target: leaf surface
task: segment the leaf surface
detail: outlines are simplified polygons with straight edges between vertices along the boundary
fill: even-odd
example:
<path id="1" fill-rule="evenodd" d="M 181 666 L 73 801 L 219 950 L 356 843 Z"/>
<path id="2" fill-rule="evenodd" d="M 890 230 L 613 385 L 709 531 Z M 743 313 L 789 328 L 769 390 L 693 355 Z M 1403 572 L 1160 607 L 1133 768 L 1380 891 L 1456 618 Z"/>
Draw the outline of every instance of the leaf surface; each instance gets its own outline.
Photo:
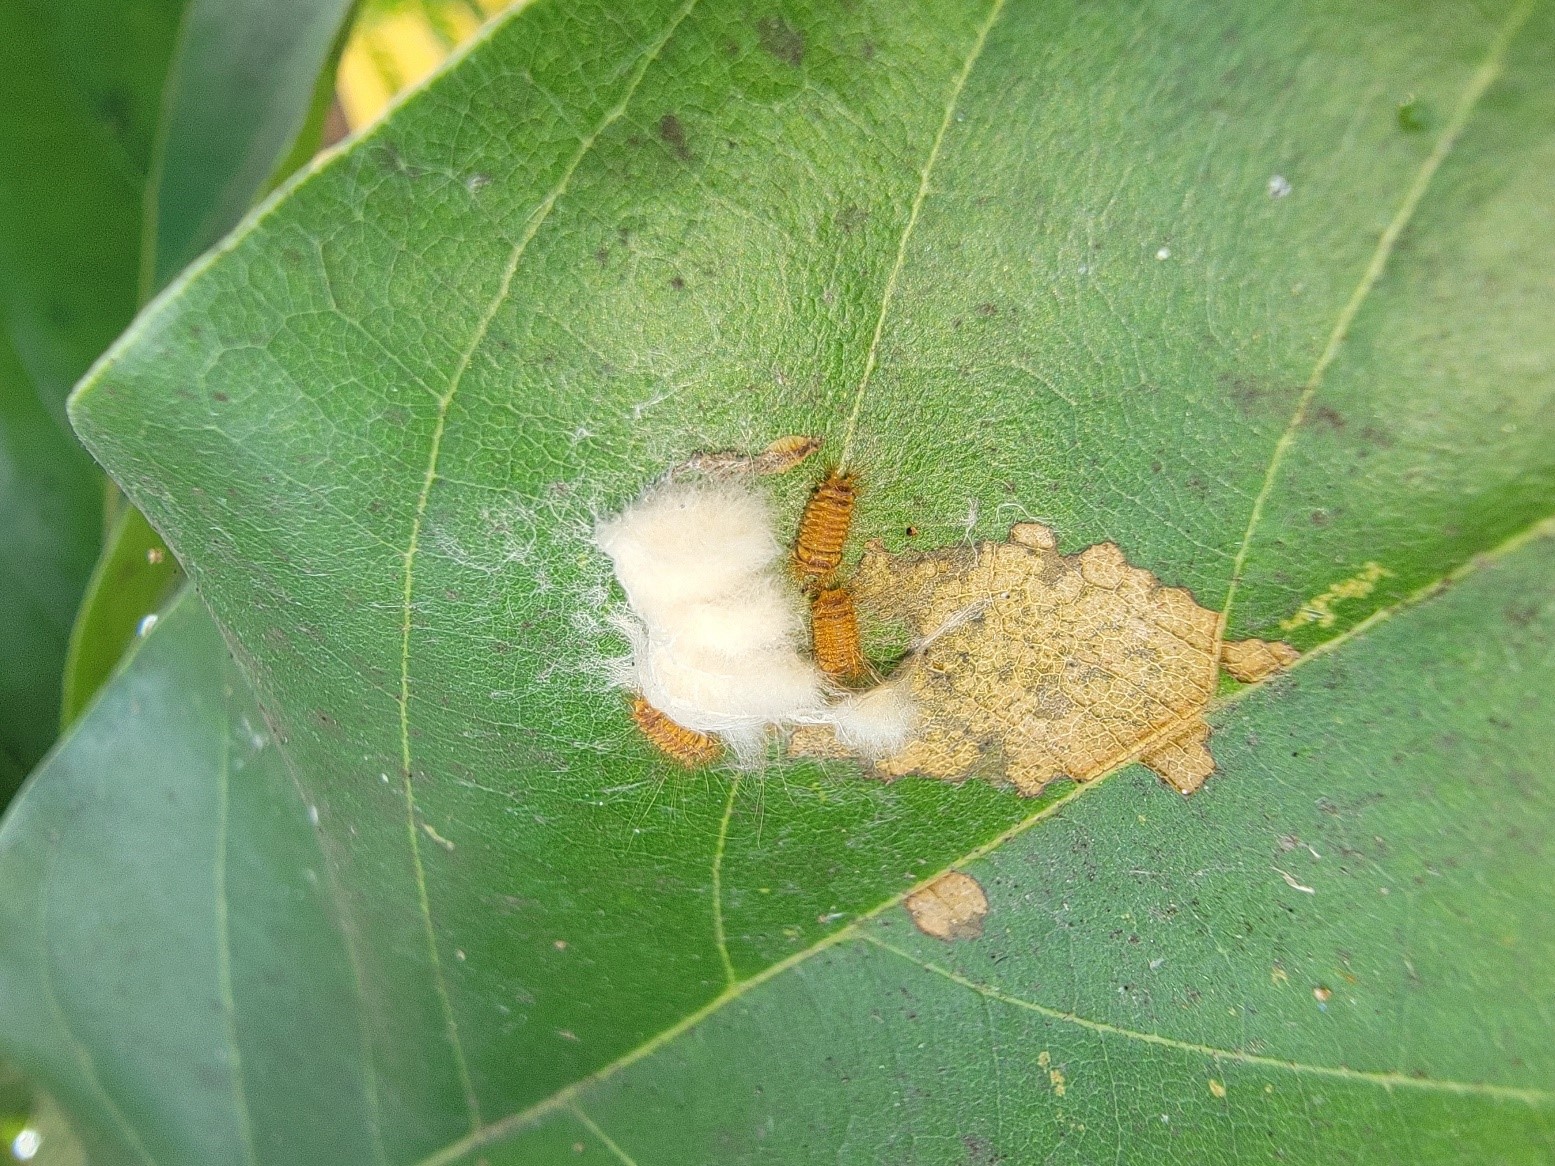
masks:
<path id="1" fill-rule="evenodd" d="M 136 561 L 135 554 L 166 550 L 139 518 L 114 524 L 95 579 L 87 578 L 99 543 L 103 484 L 68 436 L 38 429 L 29 395 L 61 421 L 64 393 L 129 321 L 138 301 L 232 226 L 260 192 L 315 152 L 337 41 L 351 10 L 350 2 L 251 5 L 236 0 L 128 0 L 80 0 L 48 5 L 12 0 L 0 9 L 0 91 L 10 112 L 0 129 L 0 348 L 3 442 L 0 483 L 13 583 L 0 590 L 7 665 L 0 738 L 14 780 L 0 782 L 6 794 L 52 741 L 64 678 L 66 721 L 93 695 L 154 598 L 162 597 L 170 563 Z M 72 635 L 72 617 L 84 595 L 85 609 Z"/>
<path id="2" fill-rule="evenodd" d="M 316 151 L 333 84 L 333 65 L 353 8 L 353 0 L 189 0 L 176 55 L 166 83 L 146 219 L 150 231 L 142 250 L 143 293 L 150 294 L 225 234 L 255 201 Z"/>
<path id="3" fill-rule="evenodd" d="M 6 798 L 53 740 L 59 717 L 60 680 L 73 618 L 101 539 L 103 480 L 69 434 L 62 408 L 69 388 L 131 319 L 136 301 L 136 259 L 141 193 L 152 147 L 161 83 L 172 49 L 180 4 L 166 0 L 78 0 L 59 4 L 9 0 L 0 5 L 0 156 L 0 534 L 6 547 L 0 591 L 0 657 L 5 660 L 0 697 L 0 798 Z"/>
<path id="4" fill-rule="evenodd" d="M 5 918 L 0 949 L 0 1003 L 6 1051 L 71 1112 L 91 1162 L 372 1161 L 370 1110 L 347 950 L 326 906 L 331 889 L 304 805 L 246 683 L 198 599 L 186 591 L 18 797 L 0 829 L 0 909 Z"/>
<path id="5" fill-rule="evenodd" d="M 1555 541 L 1547 536 L 1227 707 L 1213 718 L 1223 772 L 1187 804 L 1139 766 L 1075 792 L 1073 802 L 961 871 L 980 882 L 990 902 L 980 939 L 947 943 L 921 933 L 897 906 L 847 928 L 838 941 L 732 998 L 705 1022 L 617 1072 L 537 1107 L 435 1161 L 504 1164 L 564 1160 L 563 1145 L 580 1139 L 606 1162 L 612 1140 L 630 1162 L 849 1161 L 946 1162 L 1150 1160 L 1190 1152 L 1196 1161 L 1546 1162 L 1555 1148 L 1555 1072 L 1543 975 L 1555 955 L 1555 930 L 1538 904 L 1551 863 L 1555 804 L 1546 777 L 1555 742 Z"/>
<path id="6" fill-rule="evenodd" d="M 1531 527 L 1555 509 L 1549 461 L 1555 333 L 1532 313 L 1553 249 L 1529 204 L 1549 178 L 1551 13 L 1547 5 L 1445 6 L 1405 13 L 1342 5 L 1250 12 L 1165 4 L 1128 12 L 1019 2 L 789 7 L 755 18 L 735 3 L 536 4 L 497 26 L 465 59 L 348 151 L 312 172 L 161 298 L 73 399 L 77 429 L 188 564 L 277 722 L 286 764 L 319 812 L 322 847 L 360 970 L 361 1018 L 387 1162 L 476 1160 L 530 1114 L 553 1114 L 589 1076 L 629 1061 L 673 1086 L 664 1060 L 734 1020 L 755 976 L 779 994 L 804 981 L 772 974 L 928 878 L 1042 814 L 1012 855 L 1085 822 L 1112 832 L 1086 868 L 1122 896 L 1151 821 L 1168 841 L 1210 812 L 1120 778 L 1056 814 L 984 783 L 866 782 L 852 766 L 774 763 L 759 780 L 669 771 L 636 736 L 600 665 L 621 649 L 600 618 L 613 602 L 607 566 L 587 545 L 590 521 L 696 450 L 759 449 L 781 434 L 819 433 L 866 481 L 855 529 L 894 548 L 1003 536 L 1012 520 L 1041 516 L 1069 553 L 1101 540 L 1230 617 L 1232 635 L 1281 624 L 1310 648 Z M 1078 995 L 1057 1000 L 1014 981 L 999 992 L 1163 1039 L 1105 1046 L 1121 1083 L 1190 1072 L 1189 1046 L 1248 1053 L 1255 1034 L 1168 1026 L 1170 1009 L 1123 1016 L 1095 952 L 1070 966 Z M 1548 1090 L 1548 1066 L 1419 1065 L 1358 1053 L 1368 1026 L 1306 1008 L 1276 1058 Z M 881 1097 L 910 1098 L 879 1049 L 909 1061 L 914 1046 L 839 990 L 813 1034 L 845 1051 Z M 1248 831 L 1259 775 L 1275 765 L 1295 790 L 1318 785 L 1328 759 L 1242 753 L 1223 728 L 1217 806 Z M 1474 933 L 1439 932 L 1468 1008 L 1515 1029 L 1539 1017 L 1479 975 Z M 1213 936 L 1236 935 L 1238 908 L 1270 890 L 1244 854 L 1198 911 Z M 1516 623 L 1462 634 L 1519 685 L 1542 691 Z M 1365 409 L 1398 422 L 1385 475 L 1334 474 L 1340 453 L 1361 465 Z M 1407 1021 L 1425 1053 L 1452 1060 L 1457 1023 L 1438 997 Z M 733 1098 L 697 1092 L 713 1134 L 762 1158 Z M 818 1132 L 816 1153 L 872 1157 L 882 1146 L 878 1123 Z M 1498 1113 L 1474 1121 L 1486 1148 L 1537 1145 L 1542 1100 L 1500 1135 Z M 938 1046 L 966 1046 L 966 988 L 941 977 Z M 1316 501 L 1337 520 L 1321 555 L 1285 534 Z M 852 945 L 831 949 L 837 983 L 903 957 Z M 518 1161 L 604 1146 L 552 1122 Z M 1270 969 L 1225 958 L 1224 989 L 1256 1005 Z M 785 1105 L 828 1087 L 796 1037 Z M 1311 1145 L 1366 1156 L 1365 1125 L 1315 1125 Z M 956 1115 L 987 1091 L 985 1066 L 968 1053 L 958 1064 Z M 1323 933 L 1292 930 L 1290 967 L 1334 960 Z M 1314 695 L 1295 682 L 1258 692 L 1277 720 Z M 1416 809 L 1398 795 L 1372 812 L 1412 841 Z M 1528 883 L 1507 875 L 1517 926 L 1536 940 Z M 806 485 L 799 475 L 774 485 L 784 525 L 793 522 Z M 643 1108 L 639 1162 L 689 1158 L 649 1150 L 655 1109 Z M 1134 1147 L 1160 1134 L 1125 1122 L 1121 1103 L 1110 1119 Z M 1223 1161 L 1226 1139 L 1196 1126 L 1191 1145 Z M 1465 848 L 1465 880 L 1502 876 Z M 1500 294 L 1522 327 L 1504 327 L 1483 301 Z M 1325 408 L 1344 417 L 1350 445 L 1333 446 Z M 1336 586 L 1376 562 L 1371 589 Z M 922 1142 L 920 1161 L 971 1151 Z M 1377 934 L 1399 965 L 1408 939 Z M 1369 630 L 1329 657 L 1369 649 Z"/>
<path id="7" fill-rule="evenodd" d="M 72 0 L 66 3 L 8 0 L 0 8 L 0 96 L 8 113 L 0 127 L 0 305 L 12 345 L 40 400 L 63 423 L 63 399 L 77 379 L 129 322 L 137 303 L 137 262 L 142 198 L 157 130 L 164 77 L 174 49 L 182 0 Z"/>
<path id="8" fill-rule="evenodd" d="M 6 800 L 53 740 L 58 720 L 60 676 L 77 599 L 91 567 L 100 532 L 103 478 L 77 443 L 56 424 L 35 395 L 23 368 L 4 337 L 0 337 L 0 537 L 6 552 L 0 559 L 0 710 L 0 805 Z"/>
<path id="9" fill-rule="evenodd" d="M 255 200 L 313 156 L 319 148 L 339 50 L 354 7 L 350 1 L 280 3 L 239 0 L 191 0 L 181 17 L 177 42 L 169 60 L 143 195 L 138 273 L 139 297 L 146 298 L 238 222 Z M 62 722 L 68 724 L 96 693 L 130 643 L 141 620 L 158 609 L 176 587 L 177 562 L 143 516 L 132 510 L 114 518 L 77 614 L 64 667 Z"/>

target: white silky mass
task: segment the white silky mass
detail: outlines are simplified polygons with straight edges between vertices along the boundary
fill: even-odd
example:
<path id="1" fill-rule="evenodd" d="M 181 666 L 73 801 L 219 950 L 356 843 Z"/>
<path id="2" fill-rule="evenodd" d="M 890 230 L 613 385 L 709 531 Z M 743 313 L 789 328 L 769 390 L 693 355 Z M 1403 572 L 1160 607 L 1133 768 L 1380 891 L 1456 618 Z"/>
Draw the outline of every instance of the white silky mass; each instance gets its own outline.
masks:
<path id="1" fill-rule="evenodd" d="M 621 513 L 596 524 L 595 544 L 610 557 L 635 619 L 622 624 L 632 643 L 632 657 L 621 679 L 672 720 L 688 728 L 718 734 L 745 760 L 760 752 L 768 724 L 817 719 L 826 705 L 823 677 L 798 651 L 804 623 L 797 597 L 778 573 L 783 551 L 774 534 L 771 514 L 759 494 L 729 483 L 670 483 L 652 487 Z"/>
<path id="2" fill-rule="evenodd" d="M 630 658 L 621 662 L 615 678 L 683 727 L 719 735 L 746 764 L 760 757 L 769 725 L 834 724 L 843 743 L 870 757 L 882 757 L 904 745 L 911 728 L 911 703 L 904 686 L 886 685 L 871 692 L 838 699 L 814 664 L 801 654 L 805 622 L 797 591 L 781 572 L 783 553 L 766 500 L 741 482 L 666 482 L 652 487 L 620 513 L 597 522 L 593 541 L 611 560 L 632 612 L 616 621 L 633 646 Z"/>

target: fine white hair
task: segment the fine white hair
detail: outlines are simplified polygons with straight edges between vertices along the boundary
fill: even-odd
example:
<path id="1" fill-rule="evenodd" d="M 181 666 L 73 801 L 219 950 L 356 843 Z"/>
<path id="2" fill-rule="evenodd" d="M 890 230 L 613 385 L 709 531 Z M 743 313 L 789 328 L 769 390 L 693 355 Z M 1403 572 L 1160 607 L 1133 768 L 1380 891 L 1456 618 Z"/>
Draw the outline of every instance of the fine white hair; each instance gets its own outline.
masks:
<path id="1" fill-rule="evenodd" d="M 907 677 L 903 677 L 861 693 L 846 696 L 832 707 L 829 716 L 839 743 L 871 761 L 878 761 L 897 753 L 906 745 L 916 724 L 916 709 Z"/>
<path id="2" fill-rule="evenodd" d="M 632 612 L 613 619 L 631 643 L 631 655 L 612 670 L 615 682 L 638 693 L 667 717 L 686 728 L 719 735 L 747 765 L 760 759 L 769 727 L 809 723 L 833 724 L 842 743 L 871 759 L 898 751 L 911 733 L 913 708 L 905 685 L 897 683 L 838 699 L 817 667 L 799 652 L 805 624 L 796 587 L 780 572 L 783 553 L 766 500 L 747 484 L 732 480 L 672 481 L 657 483 L 619 513 L 597 522 L 593 541 L 611 560 Z"/>

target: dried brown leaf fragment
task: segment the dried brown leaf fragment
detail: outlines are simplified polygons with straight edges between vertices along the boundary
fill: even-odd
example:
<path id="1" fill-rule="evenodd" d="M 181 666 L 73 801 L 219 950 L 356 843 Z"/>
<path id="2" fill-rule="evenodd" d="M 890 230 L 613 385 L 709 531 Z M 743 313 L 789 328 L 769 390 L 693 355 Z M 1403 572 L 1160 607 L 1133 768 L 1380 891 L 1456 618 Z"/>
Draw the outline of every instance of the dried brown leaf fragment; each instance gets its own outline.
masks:
<path id="1" fill-rule="evenodd" d="M 1232 677 L 1244 683 L 1255 683 L 1293 664 L 1299 655 L 1296 649 L 1282 642 L 1269 642 L 1257 638 L 1223 644 L 1220 662 Z"/>
<path id="2" fill-rule="evenodd" d="M 989 910 L 989 903 L 981 885 L 973 877 L 957 871 L 951 871 L 905 898 L 904 905 L 916 926 L 927 935 L 945 941 L 980 938 L 983 931 L 983 921 Z"/>
<path id="3" fill-rule="evenodd" d="M 1060 776 L 1086 782 L 1130 760 L 1141 760 L 1184 795 L 1198 789 L 1214 769 L 1203 713 L 1215 691 L 1220 661 L 1238 678 L 1261 678 L 1295 660 L 1293 648 L 1254 640 L 1222 645 L 1219 614 L 1200 606 L 1185 589 L 1163 586 L 1152 573 L 1130 564 L 1118 545 L 1103 542 L 1072 555 L 1060 555 L 1053 531 L 1035 522 L 1012 527 L 1009 540 L 893 554 L 878 542 L 869 544 L 851 584 L 857 608 L 866 619 L 901 625 L 917 648 L 901 665 L 919 713 L 918 729 L 905 749 L 875 765 L 883 778 L 915 774 L 952 780 L 975 776 L 1010 784 L 1029 797 Z M 793 753 L 828 756 L 841 753 L 827 730 L 801 730 L 791 743 Z"/>

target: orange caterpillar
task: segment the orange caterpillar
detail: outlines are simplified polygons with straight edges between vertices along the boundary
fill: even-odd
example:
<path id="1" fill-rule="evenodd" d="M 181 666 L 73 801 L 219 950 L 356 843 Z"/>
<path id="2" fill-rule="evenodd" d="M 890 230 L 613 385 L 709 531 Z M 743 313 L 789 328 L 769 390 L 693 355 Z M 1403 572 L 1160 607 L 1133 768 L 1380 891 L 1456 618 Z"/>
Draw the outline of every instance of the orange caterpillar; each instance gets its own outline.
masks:
<path id="1" fill-rule="evenodd" d="M 819 669 L 833 680 L 844 681 L 858 678 L 867 672 L 868 667 L 862 653 L 856 614 L 851 592 L 845 587 L 826 587 L 816 593 L 811 602 L 811 617 L 814 658 Z"/>
<path id="2" fill-rule="evenodd" d="M 797 573 L 808 580 L 826 580 L 840 564 L 857 496 L 857 486 L 853 475 L 833 469 L 827 474 L 805 506 L 798 529 L 793 558 Z"/>
<path id="3" fill-rule="evenodd" d="M 672 720 L 640 696 L 633 699 L 631 715 L 641 732 L 664 754 L 688 768 L 696 768 L 716 762 L 722 754 L 723 746 L 714 736 L 686 728 Z"/>

